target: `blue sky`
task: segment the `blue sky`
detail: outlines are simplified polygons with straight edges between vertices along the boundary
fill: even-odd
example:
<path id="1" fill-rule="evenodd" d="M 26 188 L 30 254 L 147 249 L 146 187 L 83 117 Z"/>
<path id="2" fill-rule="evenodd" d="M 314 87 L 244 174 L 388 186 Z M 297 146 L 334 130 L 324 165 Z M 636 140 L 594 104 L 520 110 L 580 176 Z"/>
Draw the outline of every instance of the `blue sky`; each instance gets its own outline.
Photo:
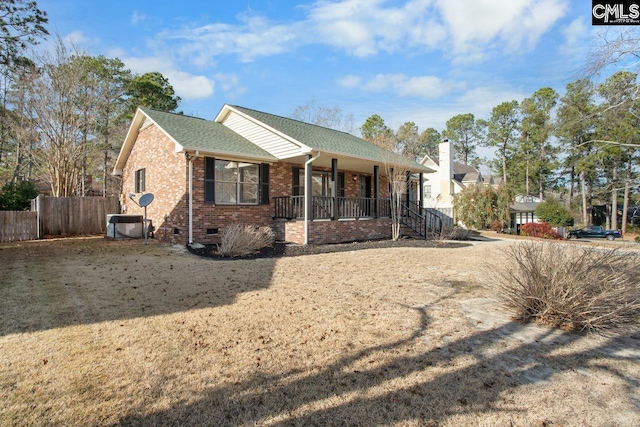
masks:
<path id="1" fill-rule="evenodd" d="M 346 114 L 353 114 L 357 128 L 372 114 L 378 114 L 394 129 L 406 121 L 414 121 L 421 131 L 430 126 L 443 131 L 447 119 L 457 114 L 472 113 L 478 118 L 487 118 L 492 108 L 503 101 L 523 99 L 542 87 L 549 86 L 562 93 L 566 84 L 576 79 L 594 35 L 591 23 L 591 2 L 579 0 L 450 0 L 218 1 L 150 1 L 38 0 L 38 6 L 49 14 L 49 30 L 74 43 L 89 54 L 119 57 L 134 72 L 160 71 L 168 78 L 182 100 L 180 110 L 187 114 L 212 119 L 224 103 L 239 105 L 289 117 L 296 107 L 311 101 L 326 107 L 338 106 Z"/>

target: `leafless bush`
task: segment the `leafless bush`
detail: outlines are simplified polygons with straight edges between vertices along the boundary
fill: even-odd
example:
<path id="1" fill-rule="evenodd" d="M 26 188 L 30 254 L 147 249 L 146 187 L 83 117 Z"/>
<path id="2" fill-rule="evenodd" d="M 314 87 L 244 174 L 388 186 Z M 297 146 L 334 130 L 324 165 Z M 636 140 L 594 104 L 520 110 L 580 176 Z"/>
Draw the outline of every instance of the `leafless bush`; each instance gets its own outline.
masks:
<path id="1" fill-rule="evenodd" d="M 470 230 L 468 229 L 455 226 L 456 227 L 443 227 L 440 237 L 441 240 L 469 240 L 471 237 L 480 235 L 480 233 L 474 230 Z"/>
<path id="2" fill-rule="evenodd" d="M 640 263 L 637 256 L 619 253 L 616 249 L 579 248 L 558 244 L 527 243 L 512 246 L 506 251 L 509 258 L 504 269 L 497 272 L 500 283 L 500 295 L 506 306 L 515 312 L 517 320 L 528 322 L 532 321 L 571 330 L 601 331 L 626 326 L 637 327 L 640 319 L 640 290 L 637 272 Z"/>
<path id="3" fill-rule="evenodd" d="M 271 246 L 275 240 L 275 235 L 271 227 L 265 226 L 246 225 L 238 224 L 232 224 L 224 229 L 221 242 L 218 246 L 218 251 L 221 255 L 230 256 L 245 256 L 253 253 L 265 247 Z"/>

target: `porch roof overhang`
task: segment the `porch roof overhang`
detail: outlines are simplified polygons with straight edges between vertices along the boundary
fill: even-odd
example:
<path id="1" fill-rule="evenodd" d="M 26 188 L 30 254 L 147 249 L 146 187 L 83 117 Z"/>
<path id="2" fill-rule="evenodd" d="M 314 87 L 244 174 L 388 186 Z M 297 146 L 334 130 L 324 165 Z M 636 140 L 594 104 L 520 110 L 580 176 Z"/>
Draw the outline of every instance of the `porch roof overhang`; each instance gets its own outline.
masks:
<path id="1" fill-rule="evenodd" d="M 384 162 L 350 156 L 345 156 L 344 154 L 340 154 L 322 151 L 320 157 L 313 162 L 313 168 L 326 168 L 330 169 L 334 158 L 338 160 L 338 169 L 366 174 L 373 174 L 374 166 L 378 166 L 381 175 L 385 175 L 386 165 Z M 430 173 L 435 172 L 430 168 L 417 164 L 399 165 L 413 173 Z M 286 159 L 285 161 L 290 163 L 303 165 L 306 160 L 306 155 L 299 156 Z M 315 155 L 318 151 L 314 151 L 309 155 Z M 393 168 L 393 164 L 388 164 L 389 168 Z"/>

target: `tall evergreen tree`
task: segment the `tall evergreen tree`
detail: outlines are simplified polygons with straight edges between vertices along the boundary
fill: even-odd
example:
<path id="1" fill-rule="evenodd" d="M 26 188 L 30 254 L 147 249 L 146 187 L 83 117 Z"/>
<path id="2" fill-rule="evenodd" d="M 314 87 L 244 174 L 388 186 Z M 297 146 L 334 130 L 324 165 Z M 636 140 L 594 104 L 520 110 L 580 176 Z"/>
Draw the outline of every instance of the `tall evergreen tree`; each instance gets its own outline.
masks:
<path id="1" fill-rule="evenodd" d="M 553 181 L 552 172 L 557 168 L 557 160 L 558 148 L 551 144 L 550 137 L 553 132 L 553 123 L 551 119 L 551 111 L 557 103 L 558 95 L 552 88 L 546 87 L 538 90 L 530 97 L 525 99 L 521 104 L 522 118 L 522 135 L 521 146 L 525 155 L 525 164 L 527 172 L 526 183 L 528 187 L 532 173 L 534 179 L 537 183 L 537 188 L 540 200 L 544 199 L 545 192 Z"/>
<path id="2" fill-rule="evenodd" d="M 0 3 L 0 66 L 10 66 L 21 54 L 26 49 L 28 45 L 34 45 L 38 43 L 39 39 L 49 34 L 45 26 L 48 22 L 47 13 L 39 9 L 36 1 L 14 0 L 2 0 Z"/>
<path id="3" fill-rule="evenodd" d="M 580 184 L 582 223 L 587 226 L 591 223 L 589 214 L 592 208 L 592 191 L 595 178 L 595 160 L 593 155 L 594 137 L 596 126 L 596 121 L 594 97 L 594 87 L 591 81 L 587 79 L 580 79 L 568 84 L 564 95 L 560 100 L 556 121 L 556 134 L 566 153 L 564 163 L 569 179 L 570 188 L 569 190 L 570 200 L 573 200 L 576 177 Z"/>
<path id="4" fill-rule="evenodd" d="M 611 199 L 611 227 L 616 229 L 618 222 L 618 192 L 621 185 L 625 187 L 625 197 L 624 206 L 628 206 L 628 196 L 637 149 L 640 122 L 636 97 L 639 89 L 636 80 L 637 74 L 626 71 L 619 71 L 608 78 L 598 86 L 598 92 L 604 100 L 600 107 L 601 112 L 598 130 L 598 139 L 601 145 L 599 150 L 601 162 L 603 168 L 602 172 L 609 184 Z M 622 218 L 623 228 L 626 228 L 626 218 Z M 626 216 L 626 210 L 622 211 Z"/>
<path id="5" fill-rule="evenodd" d="M 128 83 L 127 88 L 128 101 L 127 104 L 127 117 L 132 118 L 135 112 L 138 107 L 146 107 L 169 112 L 174 112 L 178 107 L 181 98 L 175 94 L 174 89 L 167 79 L 160 72 L 151 72 L 136 76 Z"/>
<path id="6" fill-rule="evenodd" d="M 426 129 L 420 134 L 419 138 L 421 147 L 422 147 L 423 155 L 429 155 L 437 159 L 438 157 L 438 144 L 441 142 L 442 138 L 441 134 L 434 128 L 431 127 Z"/>
<path id="7" fill-rule="evenodd" d="M 489 120 L 481 122 L 486 128 L 486 146 L 497 148 L 502 171 L 503 184 L 508 185 L 507 161 L 511 153 L 518 138 L 520 120 L 519 113 L 519 106 L 517 101 L 514 100 L 509 102 L 504 102 L 493 108 Z"/>
<path id="8" fill-rule="evenodd" d="M 382 118 L 378 114 L 373 114 L 367 118 L 363 124 L 360 128 L 362 138 L 370 142 L 374 142 L 381 138 L 389 138 L 393 133 L 391 129 L 387 126 Z"/>
<path id="9" fill-rule="evenodd" d="M 443 137 L 453 140 L 454 146 L 454 159 L 459 161 L 467 165 L 477 166 L 480 161 L 476 152 L 477 147 L 481 144 L 482 140 L 481 126 L 476 120 L 473 114 L 468 113 L 466 114 L 460 114 L 453 117 L 446 122 L 446 128 L 443 132 Z"/>

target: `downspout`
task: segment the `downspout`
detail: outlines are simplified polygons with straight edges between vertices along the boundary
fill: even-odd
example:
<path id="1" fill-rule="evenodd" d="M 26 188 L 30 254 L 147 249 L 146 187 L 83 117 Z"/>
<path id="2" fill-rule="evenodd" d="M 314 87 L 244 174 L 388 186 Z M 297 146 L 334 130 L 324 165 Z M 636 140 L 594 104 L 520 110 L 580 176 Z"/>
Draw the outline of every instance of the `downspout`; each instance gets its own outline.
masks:
<path id="1" fill-rule="evenodd" d="M 304 192 L 305 196 L 304 201 L 304 245 L 308 245 L 308 225 L 309 221 L 308 214 L 309 210 L 308 201 L 311 193 L 311 189 L 309 185 L 308 172 L 309 174 L 308 168 L 310 164 L 314 161 L 320 156 L 320 152 L 318 152 L 315 157 L 308 159 L 305 163 L 305 181 Z"/>
<path id="2" fill-rule="evenodd" d="M 189 163 L 189 206 L 188 215 L 189 219 L 188 230 L 188 243 L 190 246 L 193 242 L 193 161 L 199 156 L 199 152 L 200 151 L 196 150 L 193 156 L 188 157 Z"/>

